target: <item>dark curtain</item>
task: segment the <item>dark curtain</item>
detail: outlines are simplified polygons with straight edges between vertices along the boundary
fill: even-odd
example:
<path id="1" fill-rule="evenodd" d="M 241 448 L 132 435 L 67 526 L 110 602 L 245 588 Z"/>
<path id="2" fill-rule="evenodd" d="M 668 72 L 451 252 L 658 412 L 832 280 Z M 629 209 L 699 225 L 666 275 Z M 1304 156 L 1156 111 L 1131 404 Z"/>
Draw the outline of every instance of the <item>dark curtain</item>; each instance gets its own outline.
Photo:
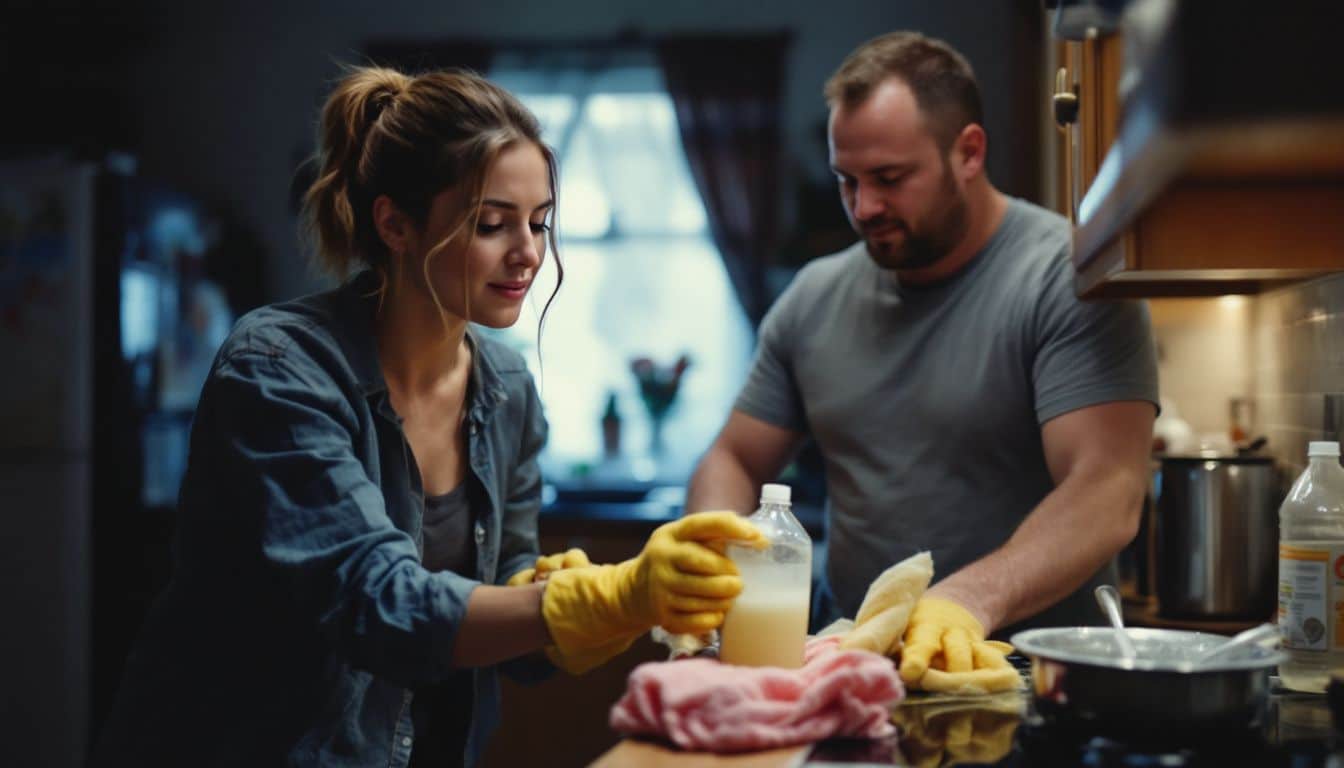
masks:
<path id="1" fill-rule="evenodd" d="M 669 92 L 675 105 L 679 129 L 695 182 L 705 203 L 713 238 L 723 257 L 728 275 L 753 327 L 759 323 L 771 301 L 764 276 L 778 244 L 781 152 L 781 96 L 789 35 L 781 33 L 768 35 L 673 37 L 657 41 L 657 53 Z"/>

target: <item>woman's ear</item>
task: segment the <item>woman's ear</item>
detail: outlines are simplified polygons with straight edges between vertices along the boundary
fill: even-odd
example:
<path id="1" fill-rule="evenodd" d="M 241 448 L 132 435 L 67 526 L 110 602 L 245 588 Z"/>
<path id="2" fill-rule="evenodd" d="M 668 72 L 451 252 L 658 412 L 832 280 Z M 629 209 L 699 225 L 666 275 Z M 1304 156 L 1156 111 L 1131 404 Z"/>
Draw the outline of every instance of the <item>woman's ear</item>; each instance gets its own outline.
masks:
<path id="1" fill-rule="evenodd" d="M 414 245 L 415 231 L 410 220 L 387 195 L 380 195 L 373 201 L 373 222 L 380 239 L 393 257 L 404 255 L 410 251 Z"/>

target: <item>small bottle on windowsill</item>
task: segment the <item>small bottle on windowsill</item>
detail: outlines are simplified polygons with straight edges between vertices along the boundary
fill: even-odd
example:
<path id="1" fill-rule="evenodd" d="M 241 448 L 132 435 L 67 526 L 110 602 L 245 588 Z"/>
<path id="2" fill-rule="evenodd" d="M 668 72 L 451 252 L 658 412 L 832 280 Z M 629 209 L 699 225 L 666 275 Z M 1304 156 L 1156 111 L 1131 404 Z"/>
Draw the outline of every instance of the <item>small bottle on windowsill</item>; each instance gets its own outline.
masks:
<path id="1" fill-rule="evenodd" d="M 617 406 L 617 396 L 615 392 L 610 392 L 601 420 L 603 451 L 604 458 L 609 459 L 617 457 L 620 453 L 621 431 L 622 421 Z"/>

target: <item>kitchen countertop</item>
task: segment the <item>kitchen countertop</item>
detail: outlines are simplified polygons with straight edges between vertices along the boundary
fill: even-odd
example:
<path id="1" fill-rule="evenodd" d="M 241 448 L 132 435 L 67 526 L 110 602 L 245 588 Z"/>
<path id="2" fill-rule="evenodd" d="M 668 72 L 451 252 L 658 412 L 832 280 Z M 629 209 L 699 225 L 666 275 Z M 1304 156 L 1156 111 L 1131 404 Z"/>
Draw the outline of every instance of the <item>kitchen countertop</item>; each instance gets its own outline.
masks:
<path id="1" fill-rule="evenodd" d="M 1056 766 L 1290 766 L 1297 768 L 1344 765 L 1344 742 L 1335 736 L 1325 696 L 1291 692 L 1274 685 L 1263 723 L 1256 728 L 1217 734 L 1216 738 L 1159 745 L 1120 741 L 1051 726 L 1033 711 L 1027 690 L 978 698 L 912 694 L 892 714 L 900 732 L 897 736 L 879 741 L 834 740 L 791 748 L 732 755 L 683 752 L 663 741 L 625 739 L 592 764 L 595 768 L 688 768 L 692 766 L 721 766 L 725 768 L 796 768 L 851 765 L 938 766 L 997 766 L 1001 768 Z M 1027 661 L 1015 655 L 1012 659 L 1027 679 Z"/>
<path id="2" fill-rule="evenodd" d="M 594 484 L 560 488 L 549 486 L 543 490 L 543 505 L 540 511 L 541 521 L 617 524 L 636 527 L 654 527 L 678 518 L 683 514 L 684 487 L 654 484 L 622 483 L 608 485 Z M 791 511 L 816 542 L 824 537 L 823 506 L 814 503 L 794 502 Z"/>

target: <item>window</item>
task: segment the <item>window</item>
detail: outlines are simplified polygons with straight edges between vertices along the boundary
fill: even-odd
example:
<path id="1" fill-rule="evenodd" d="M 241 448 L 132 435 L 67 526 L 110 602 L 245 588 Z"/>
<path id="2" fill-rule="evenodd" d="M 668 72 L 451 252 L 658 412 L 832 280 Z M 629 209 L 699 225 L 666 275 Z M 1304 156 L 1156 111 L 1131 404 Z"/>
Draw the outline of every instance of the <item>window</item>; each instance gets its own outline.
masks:
<path id="1" fill-rule="evenodd" d="M 754 336 L 711 238 L 706 213 L 691 176 L 678 131 L 674 107 L 652 58 L 603 67 L 581 60 L 558 66 L 552 58 L 542 67 L 519 55 L 499 54 L 490 78 L 519 96 L 541 119 L 546 142 L 556 149 L 560 170 L 557 233 L 565 280 L 548 314 L 537 353 L 538 316 L 555 286 L 554 260 L 548 257 L 518 324 L 495 334 L 525 355 L 538 382 L 551 430 L 541 464 L 549 481 L 562 485 L 640 483 L 682 484 L 721 426 L 747 373 Z M 654 424 L 641 396 L 631 362 L 640 357 L 669 368 L 683 354 L 691 360 L 662 428 L 662 452 L 651 450 Z M 612 396 L 621 421 L 620 453 L 604 456 L 602 417 Z"/>

